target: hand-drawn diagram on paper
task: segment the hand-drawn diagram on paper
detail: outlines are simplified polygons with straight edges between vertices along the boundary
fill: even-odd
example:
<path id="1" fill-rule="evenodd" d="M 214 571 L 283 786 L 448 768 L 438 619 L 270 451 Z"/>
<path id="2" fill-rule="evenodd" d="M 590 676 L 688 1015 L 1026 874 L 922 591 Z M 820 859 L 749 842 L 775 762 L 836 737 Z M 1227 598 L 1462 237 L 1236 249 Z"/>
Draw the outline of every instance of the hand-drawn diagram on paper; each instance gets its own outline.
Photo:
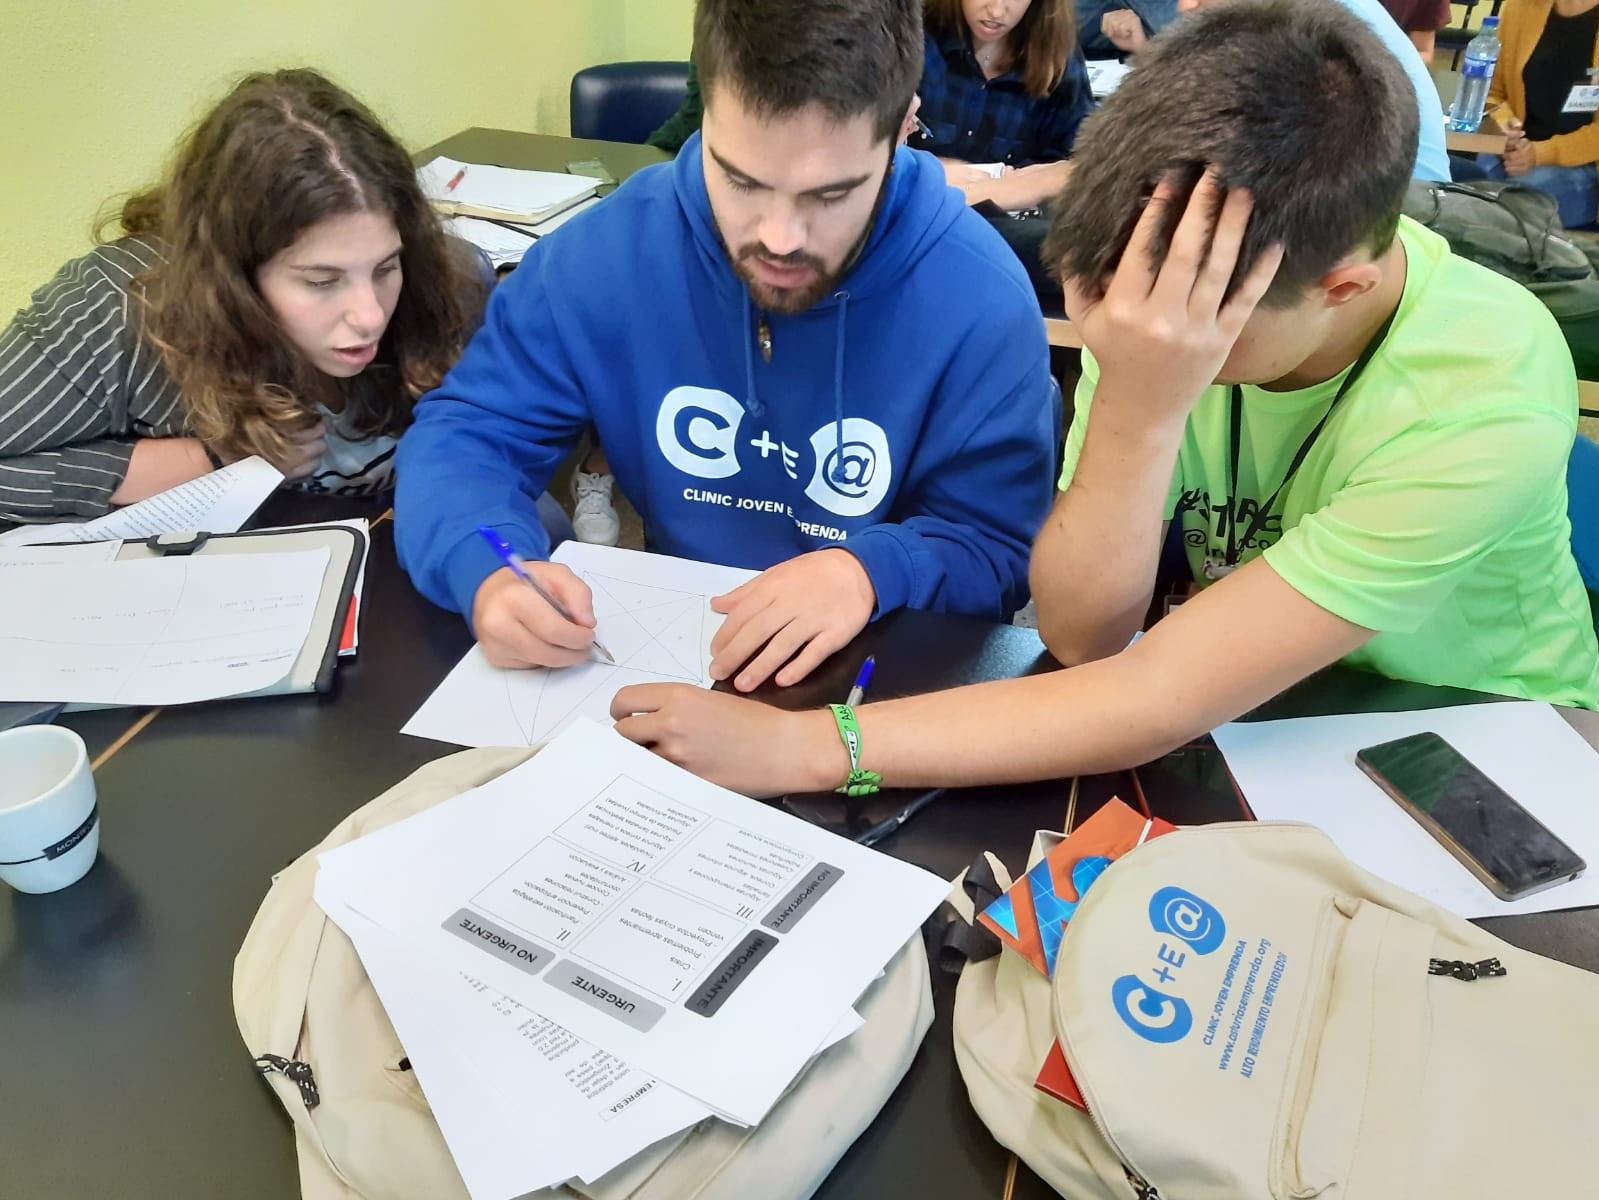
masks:
<path id="1" fill-rule="evenodd" d="M 726 593 L 754 576 L 753 572 L 631 551 L 568 542 L 552 558 L 570 567 L 591 589 L 598 639 L 616 659 L 615 666 L 597 659 L 568 669 L 504 670 L 489 665 L 475 645 L 405 726 L 403 732 L 470 746 L 530 746 L 543 744 L 579 715 L 609 724 L 609 703 L 620 688 L 639 683 L 681 683 L 709 686 L 710 643 L 724 618 L 710 609 L 710 597 Z"/>

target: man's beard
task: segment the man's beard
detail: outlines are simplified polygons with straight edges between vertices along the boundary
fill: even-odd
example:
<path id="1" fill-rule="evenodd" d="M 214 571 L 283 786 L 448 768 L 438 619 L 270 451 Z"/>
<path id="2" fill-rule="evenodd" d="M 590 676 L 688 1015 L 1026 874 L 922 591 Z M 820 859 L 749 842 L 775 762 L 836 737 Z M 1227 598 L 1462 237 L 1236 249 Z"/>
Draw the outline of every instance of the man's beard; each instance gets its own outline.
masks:
<path id="1" fill-rule="evenodd" d="M 886 197 L 888 183 L 892 173 L 895 147 L 891 145 L 889 160 L 870 214 L 856 240 L 842 259 L 837 269 L 829 272 L 821 259 L 801 251 L 785 255 L 774 255 L 759 242 L 747 243 L 734 253 L 723 238 L 722 243 L 735 272 L 748 289 L 754 302 L 762 311 L 785 315 L 796 315 L 807 310 L 834 291 L 835 287 L 854 267 L 873 231 Z M 754 278 L 747 261 L 757 257 L 781 267 L 802 266 L 816 272 L 816 278 L 804 287 L 776 288 Z"/>
<path id="2" fill-rule="evenodd" d="M 793 315 L 806 311 L 831 292 L 847 269 L 847 265 L 829 273 L 821 260 L 802 251 L 784 256 L 771 255 L 760 242 L 746 244 L 731 256 L 735 272 L 747 287 L 757 307 L 764 311 L 787 315 Z M 801 287 L 782 288 L 774 287 L 756 279 L 747 261 L 755 256 L 782 267 L 806 266 L 816 273 L 812 282 Z"/>

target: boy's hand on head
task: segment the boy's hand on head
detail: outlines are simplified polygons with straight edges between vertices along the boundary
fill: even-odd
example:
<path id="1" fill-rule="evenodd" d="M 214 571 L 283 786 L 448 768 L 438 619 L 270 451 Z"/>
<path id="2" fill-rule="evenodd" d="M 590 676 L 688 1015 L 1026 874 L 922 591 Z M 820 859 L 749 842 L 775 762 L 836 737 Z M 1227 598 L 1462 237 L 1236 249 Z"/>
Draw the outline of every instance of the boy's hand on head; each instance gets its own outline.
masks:
<path id="1" fill-rule="evenodd" d="M 1184 421 L 1203 391 L 1213 383 L 1250 315 L 1266 292 L 1282 259 L 1280 246 L 1264 251 L 1230 298 L 1225 297 L 1250 219 L 1252 199 L 1246 190 L 1223 191 L 1214 168 L 1201 177 L 1182 214 L 1163 262 L 1155 266 L 1153 250 L 1166 208 L 1177 201 L 1170 181 L 1163 181 L 1148 202 L 1111 279 L 1101 296 L 1070 275 L 1063 280 L 1066 311 L 1099 364 L 1101 390 L 1141 396 L 1155 418 Z"/>
<path id="2" fill-rule="evenodd" d="M 865 627 L 876 605 L 875 589 L 859 560 L 845 549 L 827 549 L 801 555 L 764 571 L 753 580 L 710 602 L 714 611 L 728 615 L 712 642 L 711 676 L 716 679 L 733 678 L 738 691 L 751 691 L 775 673 L 778 686 L 789 686 L 805 678 L 818 664 L 852 640 Z"/>

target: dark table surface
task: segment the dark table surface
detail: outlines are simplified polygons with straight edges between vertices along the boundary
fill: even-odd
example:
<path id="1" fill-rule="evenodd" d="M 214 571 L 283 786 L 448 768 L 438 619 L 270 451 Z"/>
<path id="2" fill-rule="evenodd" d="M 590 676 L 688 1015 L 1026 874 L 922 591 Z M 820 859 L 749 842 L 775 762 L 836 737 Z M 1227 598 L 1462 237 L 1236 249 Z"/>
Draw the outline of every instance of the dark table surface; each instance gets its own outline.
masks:
<path id="1" fill-rule="evenodd" d="M 34 1199 L 212 1197 L 281 1199 L 298 1193 L 290 1126 L 273 1096 L 255 1075 L 232 1018 L 231 962 L 273 873 L 310 847 L 349 812 L 452 746 L 402 735 L 397 731 L 471 644 L 463 622 L 419 597 L 397 566 L 389 521 L 378 521 L 367 575 L 360 656 L 341 665 L 333 693 L 161 709 L 95 770 L 104 819 L 100 860 L 82 882 L 55 896 L 24 896 L 0 887 L 0 1115 L 0 1196 Z M 935 978 L 936 1020 L 904 1083 L 824 1185 L 820 1196 L 1002 1196 L 1011 1159 L 985 1132 L 968 1103 L 951 1051 L 952 978 Z M 876 699 L 1050 668 L 1034 632 L 965 619 L 903 612 L 877 624 L 782 702 L 809 705 L 844 693 L 863 654 L 877 653 Z M 951 793 L 882 846 L 886 851 L 948 877 L 986 847 L 1019 864 L 1036 828 L 1061 827 L 1067 808 L 1067 782 Z M 1257 716 L 1410 708 L 1483 698 L 1333 671 L 1299 686 Z M 1518 945 L 1599 969 L 1599 923 L 1591 911 L 1497 920 L 1492 930 Z M 270 501 L 258 525 L 384 513 L 380 501 L 343 502 L 285 495 Z M 886 794 L 851 810 L 837 797 L 790 798 L 792 805 L 831 826 L 856 829 L 895 810 L 901 797 Z M 100 754 L 150 713 L 114 710 L 64 717 Z M 1116 792 L 1130 796 L 1125 775 L 1082 779 L 1078 820 Z M 1197 800 L 1176 817 L 1186 821 L 1236 819 L 1237 811 L 1204 811 Z M 1017 1175 L 1016 1196 L 1049 1194 L 1024 1166 Z"/>

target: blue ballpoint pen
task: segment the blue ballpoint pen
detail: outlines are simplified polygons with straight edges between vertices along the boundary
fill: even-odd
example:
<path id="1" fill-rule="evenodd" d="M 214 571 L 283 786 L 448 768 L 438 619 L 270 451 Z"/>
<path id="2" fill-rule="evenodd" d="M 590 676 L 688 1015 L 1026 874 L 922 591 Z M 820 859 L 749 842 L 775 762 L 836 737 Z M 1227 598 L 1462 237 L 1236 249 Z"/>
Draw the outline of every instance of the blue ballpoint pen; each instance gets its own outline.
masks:
<path id="1" fill-rule="evenodd" d="M 922 793 L 899 812 L 854 838 L 857 843 L 866 846 L 873 846 L 899 830 L 904 824 L 929 805 L 945 794 L 947 789 L 939 788 Z"/>
<path id="2" fill-rule="evenodd" d="M 477 530 L 514 575 L 529 586 L 565 620 L 574 623 L 572 616 L 554 596 L 541 586 L 526 568 L 526 560 L 514 551 L 510 545 L 491 528 L 481 525 Z M 609 662 L 615 665 L 615 659 L 596 639 L 592 646 Z"/>
<path id="3" fill-rule="evenodd" d="M 875 656 L 868 656 L 861 667 L 855 682 L 848 695 L 846 704 L 852 708 L 861 703 L 866 691 L 870 684 L 875 668 Z"/>

